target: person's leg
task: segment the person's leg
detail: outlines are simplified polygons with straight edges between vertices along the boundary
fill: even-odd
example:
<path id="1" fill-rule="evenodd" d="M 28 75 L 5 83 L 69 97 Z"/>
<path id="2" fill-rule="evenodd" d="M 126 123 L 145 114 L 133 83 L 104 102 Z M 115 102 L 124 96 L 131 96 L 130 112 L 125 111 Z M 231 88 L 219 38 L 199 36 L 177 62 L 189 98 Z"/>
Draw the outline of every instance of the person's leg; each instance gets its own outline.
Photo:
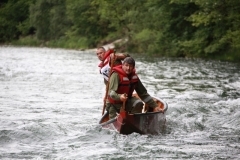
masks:
<path id="1" fill-rule="evenodd" d="M 135 97 L 131 97 L 133 98 L 128 99 L 127 104 L 126 112 L 127 111 L 131 113 L 141 113 L 142 111 L 143 106 L 143 102 L 139 99 Z"/>
<path id="2" fill-rule="evenodd" d="M 110 107 L 109 108 L 109 119 L 113 119 L 114 118 L 117 116 L 115 108 L 112 106 Z"/>
<path id="3" fill-rule="evenodd" d="M 108 106 L 109 110 L 108 109 L 109 113 L 109 119 L 115 118 L 117 116 L 117 112 L 118 114 L 122 105 L 120 104 L 108 104 L 109 108 Z"/>

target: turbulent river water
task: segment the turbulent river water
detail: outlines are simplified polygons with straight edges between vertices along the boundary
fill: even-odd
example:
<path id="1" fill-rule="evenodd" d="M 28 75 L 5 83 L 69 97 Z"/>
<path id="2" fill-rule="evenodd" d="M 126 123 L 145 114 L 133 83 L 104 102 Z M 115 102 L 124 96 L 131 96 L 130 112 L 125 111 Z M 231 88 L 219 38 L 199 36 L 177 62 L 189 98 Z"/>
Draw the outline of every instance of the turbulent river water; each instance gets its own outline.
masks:
<path id="1" fill-rule="evenodd" d="M 240 159 L 240 64 L 236 63 L 194 59 L 155 58 L 132 55 L 135 59 L 137 73 L 150 94 L 161 98 L 167 102 L 169 106 L 166 116 L 167 120 L 165 130 L 158 135 L 142 135 L 135 133 L 128 135 L 121 135 L 116 132 L 101 128 L 97 126 L 99 120 L 101 116 L 105 89 L 103 80 L 98 71 L 97 64 L 99 63 L 94 51 L 81 51 L 57 49 L 1 46 L 0 51 L 0 159 L 123 159 L 144 159 L 148 160 L 165 159 Z"/>

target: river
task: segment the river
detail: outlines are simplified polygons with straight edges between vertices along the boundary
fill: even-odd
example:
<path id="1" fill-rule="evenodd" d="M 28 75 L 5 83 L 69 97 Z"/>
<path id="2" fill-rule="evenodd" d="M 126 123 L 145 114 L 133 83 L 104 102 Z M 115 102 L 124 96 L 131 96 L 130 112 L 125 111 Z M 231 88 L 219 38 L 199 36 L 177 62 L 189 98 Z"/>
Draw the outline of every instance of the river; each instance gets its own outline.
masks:
<path id="1" fill-rule="evenodd" d="M 0 159 L 88 159 L 92 160 L 99 159 L 132 159 L 137 160 L 142 159 L 146 160 L 165 159 L 240 159 L 240 64 L 236 63 L 196 59 L 146 57 L 132 54 L 136 61 L 136 69 L 140 78 L 150 94 L 161 98 L 167 102 L 169 106 L 166 116 L 166 129 L 158 135 L 142 135 L 135 133 L 128 135 L 121 135 L 116 132 L 101 128 L 97 126 L 102 112 L 103 99 L 105 92 L 103 79 L 98 72 L 97 66 L 99 62 L 93 50 L 83 51 L 57 49 L 2 46 L 0 50 Z"/>

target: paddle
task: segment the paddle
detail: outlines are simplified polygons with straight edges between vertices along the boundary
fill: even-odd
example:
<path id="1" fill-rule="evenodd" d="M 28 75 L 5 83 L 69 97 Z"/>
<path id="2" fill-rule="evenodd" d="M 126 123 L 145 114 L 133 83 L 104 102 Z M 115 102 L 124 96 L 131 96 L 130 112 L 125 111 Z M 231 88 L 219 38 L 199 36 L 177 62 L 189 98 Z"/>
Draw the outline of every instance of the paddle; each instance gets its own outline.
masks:
<path id="1" fill-rule="evenodd" d="M 113 60 L 110 59 L 111 66 L 110 67 L 110 71 L 108 77 L 108 82 L 106 86 L 106 91 L 104 99 L 104 103 L 102 111 L 102 115 L 103 115 L 106 107 L 106 101 L 108 93 L 109 87 L 109 85 L 110 81 L 109 83 L 111 73 L 112 71 L 115 60 L 115 52 L 116 52 L 114 49 L 113 56 Z"/>
<path id="2" fill-rule="evenodd" d="M 125 110 L 125 105 L 126 101 L 123 101 L 123 106 L 121 108 L 120 112 L 124 112 Z M 126 97 L 126 93 L 124 93 L 125 98 Z"/>

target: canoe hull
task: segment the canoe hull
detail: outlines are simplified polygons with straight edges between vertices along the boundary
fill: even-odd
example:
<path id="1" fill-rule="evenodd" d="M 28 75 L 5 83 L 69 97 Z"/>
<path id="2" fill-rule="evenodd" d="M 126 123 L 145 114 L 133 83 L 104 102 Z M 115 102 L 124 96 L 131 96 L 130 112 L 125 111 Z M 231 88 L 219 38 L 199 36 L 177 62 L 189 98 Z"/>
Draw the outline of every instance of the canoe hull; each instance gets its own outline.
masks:
<path id="1" fill-rule="evenodd" d="M 130 114 L 132 115 L 127 114 L 125 118 L 119 116 L 117 119 L 118 119 L 115 123 L 115 127 L 118 126 L 122 126 L 117 130 L 122 134 L 130 134 L 134 132 L 136 132 L 142 134 L 159 134 L 164 128 L 166 120 L 165 115 L 165 114 L 157 112 L 149 112 L 151 113 L 139 114 Z M 119 123 L 122 119 L 122 125 Z"/>
<path id="2" fill-rule="evenodd" d="M 164 105 L 163 111 L 159 112 L 151 112 L 141 113 L 129 114 L 124 111 L 125 112 L 120 112 L 116 118 L 109 120 L 108 119 L 108 112 L 105 113 L 101 119 L 99 123 L 103 128 L 105 128 L 112 129 L 117 131 L 121 134 L 130 134 L 134 132 L 141 134 L 154 134 L 152 135 L 158 134 L 164 130 L 166 121 L 166 111 L 168 108 L 167 103 L 166 103 L 160 99 L 156 99 L 163 107 Z"/>

